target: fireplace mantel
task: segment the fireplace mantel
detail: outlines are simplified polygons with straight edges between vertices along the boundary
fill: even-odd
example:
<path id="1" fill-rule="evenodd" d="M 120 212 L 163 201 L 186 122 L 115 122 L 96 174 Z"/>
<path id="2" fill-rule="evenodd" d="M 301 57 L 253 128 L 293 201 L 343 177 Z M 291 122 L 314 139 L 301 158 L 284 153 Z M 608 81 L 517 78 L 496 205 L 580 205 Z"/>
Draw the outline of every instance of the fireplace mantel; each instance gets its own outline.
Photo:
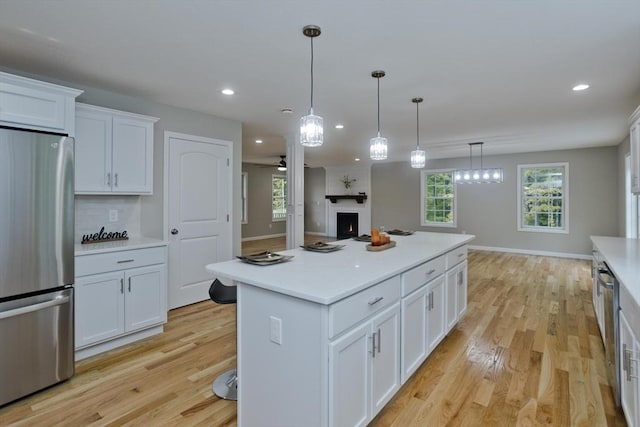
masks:
<path id="1" fill-rule="evenodd" d="M 329 199 L 332 203 L 337 203 L 338 200 L 355 200 L 357 203 L 362 204 L 367 199 L 367 195 L 365 194 L 358 194 L 356 195 L 327 195 L 326 194 L 325 199 Z"/>

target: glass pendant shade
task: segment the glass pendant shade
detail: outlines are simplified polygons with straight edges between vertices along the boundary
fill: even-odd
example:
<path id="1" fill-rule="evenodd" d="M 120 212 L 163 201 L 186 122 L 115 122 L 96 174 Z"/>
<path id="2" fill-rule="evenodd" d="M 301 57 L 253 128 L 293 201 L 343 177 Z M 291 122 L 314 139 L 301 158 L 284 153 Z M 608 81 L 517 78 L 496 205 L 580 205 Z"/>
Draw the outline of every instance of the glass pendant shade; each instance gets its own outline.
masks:
<path id="1" fill-rule="evenodd" d="M 307 147 L 315 147 L 323 145 L 323 118 L 313 114 L 313 109 L 310 109 L 310 114 L 302 117 L 300 120 L 300 144 Z"/>
<path id="2" fill-rule="evenodd" d="M 377 137 L 371 138 L 370 141 L 370 158 L 373 160 L 385 160 L 387 157 L 388 146 L 387 145 L 387 138 L 381 137 L 379 132 Z"/>
<path id="3" fill-rule="evenodd" d="M 423 150 L 417 149 L 413 151 L 412 150 L 410 160 L 412 169 L 413 168 L 421 168 L 425 167 L 426 163 L 426 152 Z"/>

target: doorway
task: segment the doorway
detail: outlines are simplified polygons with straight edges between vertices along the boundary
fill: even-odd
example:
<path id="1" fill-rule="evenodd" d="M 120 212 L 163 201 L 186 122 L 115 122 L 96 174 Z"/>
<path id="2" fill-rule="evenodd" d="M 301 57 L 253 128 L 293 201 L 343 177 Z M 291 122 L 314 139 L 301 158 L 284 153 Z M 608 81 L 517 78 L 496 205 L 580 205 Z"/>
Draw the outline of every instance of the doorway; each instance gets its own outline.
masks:
<path id="1" fill-rule="evenodd" d="M 208 299 L 208 289 L 212 280 L 205 268 L 207 264 L 232 259 L 232 234 L 231 217 L 232 195 L 231 187 L 232 179 L 232 142 L 170 132 L 165 132 L 165 173 L 168 177 L 166 199 L 168 224 L 169 258 L 168 305 L 171 309 Z"/>

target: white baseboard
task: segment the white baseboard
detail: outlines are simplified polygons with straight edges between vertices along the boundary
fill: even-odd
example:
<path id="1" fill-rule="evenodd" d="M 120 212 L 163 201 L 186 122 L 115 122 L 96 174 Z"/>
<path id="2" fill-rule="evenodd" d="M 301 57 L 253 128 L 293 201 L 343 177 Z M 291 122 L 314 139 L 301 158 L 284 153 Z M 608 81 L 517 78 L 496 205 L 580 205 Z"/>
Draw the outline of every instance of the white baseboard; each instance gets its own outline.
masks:
<path id="1" fill-rule="evenodd" d="M 327 233 L 325 232 L 315 232 L 305 231 L 305 234 L 314 235 L 323 236 L 327 236 Z"/>
<path id="2" fill-rule="evenodd" d="M 241 240 L 242 242 L 249 241 L 266 239 L 279 237 L 286 236 L 286 233 L 278 233 L 276 234 L 266 235 L 249 237 L 243 238 Z"/>
<path id="3" fill-rule="evenodd" d="M 554 257 L 566 258 L 579 259 L 589 260 L 593 257 L 591 255 L 579 254 L 566 253 L 560 252 L 542 251 L 521 249 L 511 248 L 493 247 L 483 246 L 477 246 L 469 245 L 468 248 L 473 250 L 486 251 L 490 251 L 510 253 L 517 253 L 521 254 L 534 255 Z"/>

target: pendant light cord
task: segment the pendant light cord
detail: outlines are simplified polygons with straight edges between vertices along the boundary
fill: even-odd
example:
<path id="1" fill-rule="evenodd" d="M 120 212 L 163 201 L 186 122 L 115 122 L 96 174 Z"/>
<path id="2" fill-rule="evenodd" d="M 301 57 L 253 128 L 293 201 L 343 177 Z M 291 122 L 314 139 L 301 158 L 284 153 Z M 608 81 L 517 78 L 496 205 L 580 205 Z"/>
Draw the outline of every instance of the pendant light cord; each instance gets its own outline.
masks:
<path id="1" fill-rule="evenodd" d="M 314 37 L 310 37 L 311 43 L 311 70 L 310 74 L 311 78 L 311 109 L 313 109 L 313 105 L 314 81 L 313 67 L 314 63 L 313 39 L 313 38 Z"/>
<path id="2" fill-rule="evenodd" d="M 416 149 L 419 150 L 419 104 L 420 103 L 416 102 L 416 128 L 417 140 Z"/>
<path id="3" fill-rule="evenodd" d="M 378 138 L 380 135 L 380 94 L 379 85 L 380 79 L 381 78 L 377 77 L 377 122 Z"/>

